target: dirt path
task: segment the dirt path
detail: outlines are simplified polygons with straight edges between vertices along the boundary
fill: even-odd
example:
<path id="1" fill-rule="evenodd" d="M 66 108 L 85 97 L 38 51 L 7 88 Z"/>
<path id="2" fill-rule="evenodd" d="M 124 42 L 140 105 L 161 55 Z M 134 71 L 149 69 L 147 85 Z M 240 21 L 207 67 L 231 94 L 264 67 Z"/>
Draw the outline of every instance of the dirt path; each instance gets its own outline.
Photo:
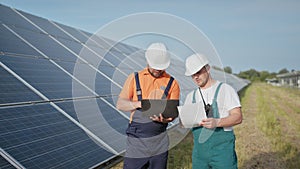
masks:
<path id="1" fill-rule="evenodd" d="M 299 123 L 300 96 L 296 93 L 291 93 L 291 91 L 276 87 L 270 86 L 264 83 L 255 83 L 246 89 L 243 98 L 242 96 L 243 116 L 243 123 L 235 128 L 236 138 L 237 136 L 236 145 L 240 168 L 245 169 L 259 168 L 270 169 L 281 169 L 299 167 L 299 160 L 300 162 L 299 153 L 300 148 Z"/>

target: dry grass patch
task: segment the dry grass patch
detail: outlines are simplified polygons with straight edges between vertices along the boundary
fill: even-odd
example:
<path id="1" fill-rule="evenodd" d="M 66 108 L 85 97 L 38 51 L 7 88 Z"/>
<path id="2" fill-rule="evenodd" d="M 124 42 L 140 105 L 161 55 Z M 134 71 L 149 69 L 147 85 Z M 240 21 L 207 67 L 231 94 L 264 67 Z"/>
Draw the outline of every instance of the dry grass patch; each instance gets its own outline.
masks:
<path id="1" fill-rule="evenodd" d="M 295 168 L 300 165 L 299 146 L 299 123 L 299 118 L 297 110 L 298 110 L 300 96 L 297 89 L 292 90 L 270 86 L 264 83 L 253 83 L 245 92 L 242 100 L 244 120 L 242 125 L 236 127 L 237 143 L 237 151 L 239 156 L 240 168 L 271 168 L 269 169 L 278 168 Z M 251 133 L 248 135 L 245 133 Z"/>

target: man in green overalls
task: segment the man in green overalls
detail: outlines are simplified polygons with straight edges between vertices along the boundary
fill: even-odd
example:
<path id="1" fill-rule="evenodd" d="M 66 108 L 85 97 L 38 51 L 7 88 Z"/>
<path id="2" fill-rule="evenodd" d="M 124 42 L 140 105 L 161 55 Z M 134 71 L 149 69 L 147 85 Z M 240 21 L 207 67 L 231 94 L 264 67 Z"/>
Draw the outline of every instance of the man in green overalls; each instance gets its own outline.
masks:
<path id="1" fill-rule="evenodd" d="M 232 169 L 237 168 L 237 158 L 235 150 L 235 136 L 233 130 L 233 126 L 242 123 L 242 118 L 241 105 L 236 91 L 229 85 L 213 79 L 210 74 L 210 67 L 207 58 L 201 54 L 194 54 L 186 59 L 186 69 L 185 76 L 191 76 L 194 82 L 199 87 L 187 95 L 185 102 L 185 104 L 189 104 L 199 102 L 203 102 L 205 109 L 204 111 L 208 117 L 199 122 L 199 126 L 192 128 L 192 131 L 194 139 L 194 145 L 192 157 L 192 164 L 194 169 Z"/>

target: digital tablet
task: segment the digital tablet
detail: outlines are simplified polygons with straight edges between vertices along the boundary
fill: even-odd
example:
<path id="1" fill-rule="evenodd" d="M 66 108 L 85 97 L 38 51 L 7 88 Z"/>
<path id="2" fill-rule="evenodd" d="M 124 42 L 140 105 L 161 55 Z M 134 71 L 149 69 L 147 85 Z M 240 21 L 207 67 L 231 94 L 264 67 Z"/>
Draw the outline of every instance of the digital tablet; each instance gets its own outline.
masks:
<path id="1" fill-rule="evenodd" d="M 142 111 L 143 116 L 148 117 L 155 115 L 157 116 L 161 113 L 164 118 L 168 118 L 171 117 L 173 118 L 178 117 L 178 111 L 177 106 L 179 106 L 179 100 L 171 99 L 173 100 L 161 99 L 143 99 L 142 101 L 141 99 Z"/>

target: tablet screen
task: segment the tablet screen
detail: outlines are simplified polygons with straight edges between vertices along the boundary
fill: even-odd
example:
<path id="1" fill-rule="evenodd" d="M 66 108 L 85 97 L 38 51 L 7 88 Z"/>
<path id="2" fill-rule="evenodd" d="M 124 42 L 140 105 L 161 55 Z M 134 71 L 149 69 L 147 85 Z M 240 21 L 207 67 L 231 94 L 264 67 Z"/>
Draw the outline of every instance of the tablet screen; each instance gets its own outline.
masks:
<path id="1" fill-rule="evenodd" d="M 159 116 L 160 113 L 162 113 L 163 117 L 166 118 L 172 117 L 173 118 L 178 117 L 178 111 L 177 106 L 179 106 L 179 100 L 171 99 L 173 100 L 159 99 L 143 99 L 141 102 L 142 106 L 142 110 L 143 116 L 145 116 L 149 117 L 154 115 Z"/>

